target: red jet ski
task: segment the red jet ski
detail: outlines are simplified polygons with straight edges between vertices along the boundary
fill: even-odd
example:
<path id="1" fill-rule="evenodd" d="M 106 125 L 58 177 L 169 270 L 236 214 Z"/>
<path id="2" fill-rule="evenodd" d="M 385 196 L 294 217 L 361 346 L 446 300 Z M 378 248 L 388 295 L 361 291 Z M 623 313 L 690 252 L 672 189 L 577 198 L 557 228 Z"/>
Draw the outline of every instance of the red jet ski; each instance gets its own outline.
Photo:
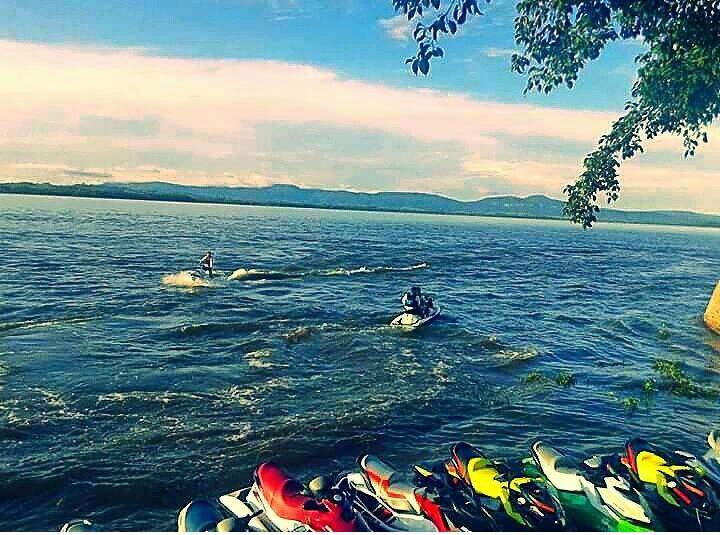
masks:
<path id="1" fill-rule="evenodd" d="M 227 531 L 228 519 L 236 519 L 243 522 L 232 522 L 230 531 L 239 531 L 236 526 L 245 525 L 248 531 L 321 531 L 350 532 L 369 531 L 366 522 L 354 512 L 349 496 L 323 483 L 325 478 L 315 478 L 308 487 L 290 475 L 276 463 L 268 462 L 256 467 L 252 487 L 229 493 L 215 500 L 200 500 L 192 502 L 179 513 L 178 530 L 182 532 L 211 531 Z"/>

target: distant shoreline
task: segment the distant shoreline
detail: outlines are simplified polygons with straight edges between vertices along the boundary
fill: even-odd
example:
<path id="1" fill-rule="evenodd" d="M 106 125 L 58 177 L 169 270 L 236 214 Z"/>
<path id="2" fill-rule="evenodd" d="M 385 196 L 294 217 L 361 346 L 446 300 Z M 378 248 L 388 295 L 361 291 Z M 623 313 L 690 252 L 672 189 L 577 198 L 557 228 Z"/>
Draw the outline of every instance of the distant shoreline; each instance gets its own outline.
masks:
<path id="1" fill-rule="evenodd" d="M 426 210 L 398 209 L 344 206 L 340 205 L 300 204 L 275 202 L 229 201 L 216 201 L 200 199 L 167 197 L 147 195 L 87 195 L 80 195 L 69 193 L 17 192 L 0 192 L 2 196 L 26 196 L 68 198 L 95 200 L 118 200 L 188 204 L 198 204 L 228 206 L 270 207 L 299 209 L 330 210 L 358 212 L 401 214 L 471 217 L 482 217 L 502 219 L 533 220 L 544 221 L 567 222 L 569 226 L 574 227 L 565 217 L 542 216 L 538 215 L 491 214 L 480 214 L 468 212 L 446 212 Z M 599 221 L 600 225 L 634 225 L 695 228 L 704 229 L 720 229 L 720 224 L 694 224 L 679 222 L 607 221 Z"/>
<path id="2" fill-rule="evenodd" d="M 361 193 L 338 190 L 306 189 L 291 185 L 279 184 L 267 187 L 234 187 L 188 186 L 162 182 L 120 183 L 59 185 L 27 182 L 0 183 L 0 194 L 118 200 L 128 200 L 238 206 L 320 209 L 365 212 L 438 215 L 502 218 L 528 220 L 569 221 L 562 215 L 565 202 L 542 195 L 532 195 L 527 197 L 507 196 L 488 197 L 475 201 L 461 201 L 435 194 L 400 192 Z M 600 214 L 600 224 L 612 223 L 701 228 L 720 228 L 720 215 L 715 215 L 676 210 L 632 211 L 604 208 Z"/>
<path id="3" fill-rule="evenodd" d="M 431 211 L 425 210 L 397 209 L 322 205 L 241 201 L 218 201 L 195 199 L 165 198 L 150 196 L 99 196 L 79 195 L 68 193 L 48 193 L 34 192 L 12 193 L 0 191 L 0 195 L 13 196 L 28 196 L 87 199 L 143 201 L 152 202 L 158 202 L 231 206 L 269 207 L 301 209 L 329 210 L 363 212 L 423 215 L 455 216 L 470 217 L 486 217 L 508 219 L 562 221 L 570 223 L 567 219 L 560 217 L 523 215 L 483 214 L 472 213 Z M 677 223 L 662 226 L 694 226 Z M 654 224 L 638 222 L 634 224 Z"/>

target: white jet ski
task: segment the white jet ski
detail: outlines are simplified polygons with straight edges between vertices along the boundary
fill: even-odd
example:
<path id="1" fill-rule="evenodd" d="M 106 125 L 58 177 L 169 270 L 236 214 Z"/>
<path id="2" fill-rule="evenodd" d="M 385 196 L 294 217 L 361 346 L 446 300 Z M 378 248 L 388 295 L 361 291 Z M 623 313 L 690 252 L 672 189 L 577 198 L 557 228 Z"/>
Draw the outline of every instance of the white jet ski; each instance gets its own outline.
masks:
<path id="1" fill-rule="evenodd" d="M 194 269 L 187 271 L 192 277 L 204 280 L 209 280 L 217 275 L 217 273 L 214 269 L 212 277 L 207 270 L 202 268 L 203 267 L 199 267 Z"/>
<path id="2" fill-rule="evenodd" d="M 264 522 L 258 517 L 262 515 L 263 511 L 255 508 L 239 498 L 241 495 L 246 501 L 249 489 L 243 489 L 212 500 L 202 499 L 191 502 L 181 510 L 178 516 L 178 532 L 205 532 L 209 531 L 228 532 L 275 531 L 275 527 Z"/>
<path id="3" fill-rule="evenodd" d="M 224 273 L 220 271 L 213 268 L 211 276 L 209 271 L 201 266 L 193 269 L 189 269 L 182 272 L 187 274 L 193 282 L 205 284 L 210 283 L 217 278 L 224 278 Z"/>
<path id="4" fill-rule="evenodd" d="M 390 322 L 390 326 L 401 328 L 407 330 L 413 330 L 421 327 L 435 320 L 440 314 L 441 310 L 438 305 L 434 305 L 432 308 L 428 309 L 425 315 L 423 316 L 409 312 L 404 312 L 396 317 Z"/>
<path id="5" fill-rule="evenodd" d="M 701 458 L 691 458 L 690 464 L 694 467 L 699 468 L 704 472 L 705 476 L 720 494 L 720 430 L 714 430 L 709 433 L 707 441 L 710 448 Z"/>

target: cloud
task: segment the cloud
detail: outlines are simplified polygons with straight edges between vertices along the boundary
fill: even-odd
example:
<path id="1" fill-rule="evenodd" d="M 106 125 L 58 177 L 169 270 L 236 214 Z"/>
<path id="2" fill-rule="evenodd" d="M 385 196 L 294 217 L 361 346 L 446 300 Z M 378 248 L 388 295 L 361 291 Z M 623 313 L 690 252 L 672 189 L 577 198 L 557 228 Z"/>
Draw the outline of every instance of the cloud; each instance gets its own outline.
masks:
<path id="1" fill-rule="evenodd" d="M 108 179 L 113 178 L 114 174 L 101 169 L 87 169 L 75 168 L 62 164 L 36 163 L 19 163 L 12 166 L 15 170 L 24 171 L 31 173 L 42 173 L 49 172 L 56 176 L 88 178 L 91 179 Z"/>
<path id="2" fill-rule="evenodd" d="M 257 124 L 327 124 L 349 129 L 362 129 L 409 137 L 427 142 L 452 141 L 471 147 L 493 148 L 498 134 L 549 137 L 571 141 L 594 141 L 607 127 L 613 114 L 555 109 L 478 100 L 456 93 L 401 89 L 375 83 L 340 78 L 332 71 L 311 66 L 268 61 L 215 60 L 156 57 L 137 50 L 111 50 L 0 41 L 0 113 L 5 127 L 0 132 L 0 143 L 24 143 L 81 146 L 111 144 L 114 148 L 175 150 L 204 156 L 227 157 L 253 148 Z"/>
<path id="3" fill-rule="evenodd" d="M 518 192 L 547 192 L 559 197 L 563 186 L 575 176 L 582 158 L 616 117 L 615 113 L 554 108 L 477 99 L 464 94 L 392 87 L 384 84 L 343 78 L 330 70 L 307 65 L 270 61 L 160 57 L 147 50 L 81 47 L 0 41 L 0 117 L 0 176 L 48 179 L 56 175 L 82 177 L 81 173 L 108 174 L 111 180 L 164 179 L 193 184 L 267 184 L 276 181 L 331 187 L 346 184 L 358 189 L 407 189 L 413 185 L 473 195 L 488 189 L 495 192 L 502 181 Z M 644 169 L 653 168 L 669 193 L 685 180 L 701 202 L 708 202 L 707 183 L 692 176 L 713 179 L 696 164 L 680 161 L 681 141 L 666 137 L 648 144 L 648 152 L 675 157 L 672 164 L 650 166 L 624 165 L 620 171 L 629 188 L 650 178 Z M 705 163 L 720 159 L 720 144 L 702 147 Z M 43 169 L 14 166 L 39 161 L 63 163 Z M 312 130 L 322 130 L 312 144 L 297 148 Z M 413 144 L 402 144 L 397 140 L 412 140 Z M 291 131 L 289 136 L 272 135 Z"/>
<path id="4" fill-rule="evenodd" d="M 515 160 L 489 159 L 481 155 L 472 155 L 463 162 L 463 174 L 478 177 L 482 177 L 495 183 L 499 182 L 505 184 L 505 191 L 511 191 L 521 194 L 543 193 L 558 198 L 564 186 L 578 176 L 580 170 L 579 162 L 565 161 L 554 161 L 548 162 L 529 160 Z"/>
<path id="5" fill-rule="evenodd" d="M 146 117 L 142 119 L 121 119 L 110 117 L 90 116 L 80 117 L 80 122 L 78 132 L 84 136 L 151 136 L 158 133 L 158 127 L 157 122 L 154 118 Z"/>
<path id="6" fill-rule="evenodd" d="M 75 169 L 65 169 L 65 174 L 72 176 L 102 179 L 112 178 L 114 174 L 100 171 L 96 171 Z"/>
<path id="7" fill-rule="evenodd" d="M 647 209 L 692 209 L 719 214 L 720 198 L 720 188 L 712 188 L 710 184 L 720 184 L 720 171 L 682 168 L 678 169 L 655 165 L 650 161 L 635 160 L 624 164 L 621 169 L 622 191 L 620 207 Z M 565 185 L 572 183 L 581 171 L 581 159 L 553 161 L 488 159 L 480 155 L 471 155 L 464 161 L 461 176 L 474 178 L 477 184 L 484 184 L 486 189 L 524 195 L 540 193 L 559 198 Z M 602 196 L 601 203 L 605 201 Z"/>
<path id="8" fill-rule="evenodd" d="M 247 5 L 258 5 L 268 10 L 272 17 L 272 20 L 277 22 L 288 21 L 310 17 L 315 13 L 319 11 L 324 11 L 341 7 L 343 3 L 332 0 L 240 0 Z"/>
<path id="9" fill-rule="evenodd" d="M 511 57 L 516 51 L 512 49 L 500 48 L 490 47 L 483 50 L 483 55 L 490 58 L 502 58 Z"/>
<path id="10" fill-rule="evenodd" d="M 400 14 L 393 17 L 379 20 L 379 24 L 385 31 L 386 35 L 390 37 L 391 39 L 404 42 L 410 40 L 410 35 L 415 24 L 414 22 L 408 21 L 407 16 Z"/>
<path id="11" fill-rule="evenodd" d="M 224 172 L 213 173 L 194 170 L 165 168 L 150 166 L 123 167 L 119 166 L 106 169 L 88 168 L 75 168 L 62 163 L 21 162 L 7 166 L 9 177 L 0 178 L 0 182 L 11 180 L 28 180 L 33 178 L 58 183 L 73 183 L 80 182 L 97 184 L 107 182 L 112 178 L 114 182 L 136 182 L 163 181 L 191 185 L 201 184 L 217 186 L 246 186 L 261 187 L 279 183 L 288 184 L 296 184 L 294 178 L 286 174 L 271 175 L 264 171 L 252 171 L 240 173 Z"/>

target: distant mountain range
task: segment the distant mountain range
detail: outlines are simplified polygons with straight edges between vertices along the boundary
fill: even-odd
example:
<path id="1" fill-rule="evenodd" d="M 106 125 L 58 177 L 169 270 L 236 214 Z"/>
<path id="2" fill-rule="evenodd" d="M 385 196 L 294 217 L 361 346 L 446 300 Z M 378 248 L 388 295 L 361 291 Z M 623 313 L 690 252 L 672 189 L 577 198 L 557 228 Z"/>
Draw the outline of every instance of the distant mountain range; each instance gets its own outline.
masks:
<path id="1" fill-rule="evenodd" d="M 527 197 L 507 196 L 496 196 L 465 202 L 434 194 L 394 192 L 366 193 L 301 188 L 293 185 L 274 185 L 267 187 L 218 187 L 188 186 L 162 182 L 59 185 L 20 182 L 16 183 L 0 183 L 0 193 L 146 200 L 324 208 L 483 216 L 552 219 L 562 219 L 563 202 L 543 195 L 535 195 Z M 606 209 L 601 212 L 602 221 L 611 222 L 720 227 L 720 216 L 709 215 L 686 211 L 626 211 Z"/>

